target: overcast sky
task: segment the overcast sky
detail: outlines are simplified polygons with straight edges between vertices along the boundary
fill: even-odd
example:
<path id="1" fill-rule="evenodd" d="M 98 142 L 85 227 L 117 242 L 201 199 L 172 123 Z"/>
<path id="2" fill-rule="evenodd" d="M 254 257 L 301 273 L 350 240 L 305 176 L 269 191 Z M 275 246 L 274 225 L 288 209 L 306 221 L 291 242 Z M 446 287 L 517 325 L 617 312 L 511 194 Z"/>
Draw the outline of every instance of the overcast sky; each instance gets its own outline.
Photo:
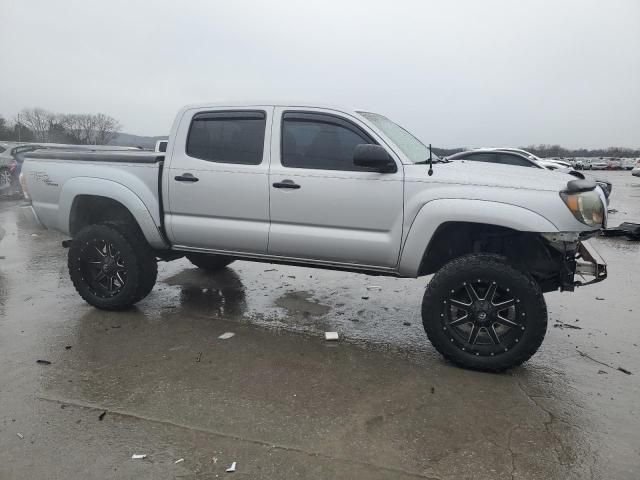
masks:
<path id="1" fill-rule="evenodd" d="M 303 1 L 135 1 L 0 0 L 0 114 L 11 119 L 21 108 L 37 106 L 63 113 L 104 112 L 120 120 L 125 132 L 144 135 L 167 134 L 175 113 L 183 104 L 234 99 L 305 99 L 366 109 L 385 114 L 435 146 L 512 146 L 554 142 L 569 147 L 640 146 L 640 0 L 468 1 L 341 0 Z"/>

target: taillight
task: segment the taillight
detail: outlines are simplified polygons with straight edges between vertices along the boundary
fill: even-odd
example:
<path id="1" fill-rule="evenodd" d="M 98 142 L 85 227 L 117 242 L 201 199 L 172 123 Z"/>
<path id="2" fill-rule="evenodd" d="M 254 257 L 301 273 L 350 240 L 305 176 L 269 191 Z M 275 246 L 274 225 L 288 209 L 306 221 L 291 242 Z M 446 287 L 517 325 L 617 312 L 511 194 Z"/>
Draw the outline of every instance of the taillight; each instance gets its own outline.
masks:
<path id="1" fill-rule="evenodd" d="M 31 200 L 28 191 L 27 185 L 26 178 L 22 172 L 21 172 L 19 176 L 19 180 L 23 193 L 25 199 L 29 201 Z"/>

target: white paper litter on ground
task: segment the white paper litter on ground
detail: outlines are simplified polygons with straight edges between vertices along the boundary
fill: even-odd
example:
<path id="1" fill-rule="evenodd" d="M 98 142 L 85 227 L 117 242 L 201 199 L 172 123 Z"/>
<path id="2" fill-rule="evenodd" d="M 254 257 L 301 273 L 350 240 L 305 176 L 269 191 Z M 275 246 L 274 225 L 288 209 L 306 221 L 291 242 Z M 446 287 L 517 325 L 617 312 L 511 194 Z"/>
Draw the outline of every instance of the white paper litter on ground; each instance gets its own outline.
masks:
<path id="1" fill-rule="evenodd" d="M 147 457 L 147 455 L 145 454 L 133 454 L 131 458 L 134 459 L 143 459 Z"/>
<path id="2" fill-rule="evenodd" d="M 15 434 L 21 439 L 25 439 L 24 438 L 23 434 L 19 433 Z"/>
<path id="3" fill-rule="evenodd" d="M 224 340 L 232 338 L 234 335 L 235 337 L 235 333 L 231 332 L 226 332 L 224 333 L 217 338 L 220 339 Z"/>
<path id="4" fill-rule="evenodd" d="M 325 332 L 325 340 L 331 341 L 338 340 L 339 338 L 339 336 L 337 332 Z"/>
<path id="5" fill-rule="evenodd" d="M 382 286 L 372 285 L 370 286 L 366 286 L 367 290 L 371 291 L 376 290 L 382 290 Z"/>
<path id="6" fill-rule="evenodd" d="M 184 458 L 181 458 L 177 460 L 173 463 L 175 464 L 179 464 L 178 463 L 184 462 Z"/>
<path id="7" fill-rule="evenodd" d="M 233 462 L 230 467 L 226 469 L 227 474 L 228 473 L 231 473 L 236 471 L 236 462 Z"/>

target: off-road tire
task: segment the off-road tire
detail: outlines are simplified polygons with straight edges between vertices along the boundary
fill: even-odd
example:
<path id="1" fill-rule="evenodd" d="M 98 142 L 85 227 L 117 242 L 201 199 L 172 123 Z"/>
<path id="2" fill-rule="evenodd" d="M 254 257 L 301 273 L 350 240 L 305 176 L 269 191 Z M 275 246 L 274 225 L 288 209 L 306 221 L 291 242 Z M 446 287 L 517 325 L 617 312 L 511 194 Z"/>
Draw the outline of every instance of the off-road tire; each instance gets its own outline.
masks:
<path id="1" fill-rule="evenodd" d="M 142 236 L 134 228 L 121 224 L 106 223 L 87 226 L 76 235 L 69 249 L 68 260 L 69 273 L 74 286 L 82 298 L 88 303 L 100 309 L 109 310 L 120 310 L 128 308 L 146 296 L 154 286 L 157 275 L 157 263 L 151 249 Z M 90 249 L 96 241 L 110 242 L 118 252 L 126 268 L 126 280 L 117 293 L 111 296 L 106 296 L 100 293 L 92 284 L 87 271 L 86 262 L 88 258 Z"/>
<path id="2" fill-rule="evenodd" d="M 129 225 L 123 222 L 106 222 L 105 225 L 111 226 L 116 229 L 134 245 L 137 253 L 142 260 L 141 263 L 145 270 L 137 294 L 135 303 L 145 298 L 152 290 L 156 284 L 158 271 L 157 266 L 157 261 L 152 249 L 148 244 L 142 233 L 137 227 Z"/>
<path id="3" fill-rule="evenodd" d="M 541 289 L 530 275 L 515 268 L 504 257 L 488 254 L 470 254 L 453 260 L 440 269 L 434 276 L 425 291 L 422 306 L 422 316 L 424 329 L 433 346 L 448 360 L 461 367 L 477 370 L 499 372 L 521 364 L 529 359 L 539 348 L 544 338 L 547 327 L 547 308 Z M 494 345 L 473 345 L 470 334 L 466 344 L 457 331 L 451 330 L 462 326 L 451 327 L 451 308 L 458 308 L 452 303 L 453 293 L 461 285 L 480 281 L 501 285 L 513 296 L 515 314 L 522 324 L 514 328 L 513 335 L 510 328 L 504 338 L 511 337 L 511 345 L 504 345 L 506 351 L 486 353 L 503 345 L 492 340 Z M 481 318 L 482 312 L 475 311 L 474 319 Z M 480 332 L 484 328 L 488 338 L 490 333 L 487 327 L 481 327 Z M 472 324 L 467 324 L 468 330 L 474 330 Z M 487 348 L 483 353 L 477 352 L 482 348 Z M 493 330 L 495 324 L 488 320 Z"/>
<path id="4" fill-rule="evenodd" d="M 222 255 L 213 255 L 192 253 L 186 255 L 187 259 L 194 265 L 206 271 L 214 272 L 223 269 L 235 260 L 233 257 L 224 256 Z"/>

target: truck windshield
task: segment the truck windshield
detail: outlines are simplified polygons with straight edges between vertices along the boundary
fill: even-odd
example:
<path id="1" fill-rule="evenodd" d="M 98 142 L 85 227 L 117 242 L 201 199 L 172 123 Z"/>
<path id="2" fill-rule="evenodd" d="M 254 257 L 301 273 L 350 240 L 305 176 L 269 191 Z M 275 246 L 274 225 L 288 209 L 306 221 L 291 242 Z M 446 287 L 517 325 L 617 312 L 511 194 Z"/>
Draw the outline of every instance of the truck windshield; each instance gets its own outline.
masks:
<path id="1" fill-rule="evenodd" d="M 357 112 L 371 122 L 393 141 L 413 163 L 423 162 L 429 158 L 429 148 L 409 132 L 383 115 L 369 112 Z M 440 159 L 433 153 L 433 162 Z"/>

